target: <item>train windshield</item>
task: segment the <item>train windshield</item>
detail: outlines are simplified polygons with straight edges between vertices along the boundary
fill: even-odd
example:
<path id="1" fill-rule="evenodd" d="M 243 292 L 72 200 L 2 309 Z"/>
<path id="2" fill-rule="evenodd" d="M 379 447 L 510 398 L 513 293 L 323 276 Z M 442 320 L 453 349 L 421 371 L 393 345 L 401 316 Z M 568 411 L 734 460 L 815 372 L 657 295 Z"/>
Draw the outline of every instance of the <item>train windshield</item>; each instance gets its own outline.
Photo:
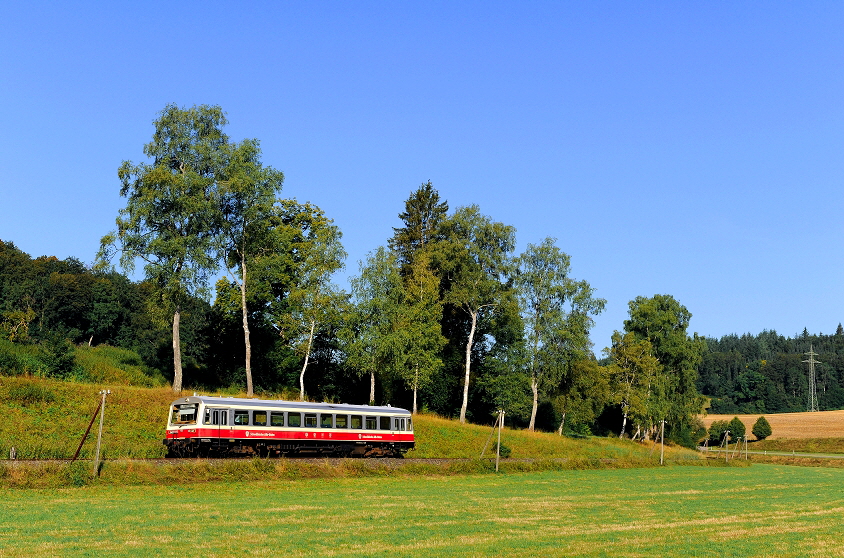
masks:
<path id="1" fill-rule="evenodd" d="M 198 404 L 174 404 L 171 411 L 170 423 L 174 425 L 196 424 L 197 420 L 197 412 Z"/>

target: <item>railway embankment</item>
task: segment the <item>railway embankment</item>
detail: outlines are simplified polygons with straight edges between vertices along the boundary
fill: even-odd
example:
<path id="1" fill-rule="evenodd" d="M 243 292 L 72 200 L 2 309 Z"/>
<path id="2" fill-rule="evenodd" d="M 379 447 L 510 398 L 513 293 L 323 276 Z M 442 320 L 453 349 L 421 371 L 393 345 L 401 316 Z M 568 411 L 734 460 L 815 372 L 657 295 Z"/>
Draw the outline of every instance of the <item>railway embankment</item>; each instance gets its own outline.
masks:
<path id="1" fill-rule="evenodd" d="M 170 389 L 72 383 L 38 378 L 0 377 L 0 409 L 6 419 L 0 423 L 0 486 L 44 488 L 85 484 L 92 482 L 127 484 L 168 484 L 214 481 L 259 481 L 263 479 L 288 479 L 396 475 L 484 474 L 495 470 L 491 425 L 461 424 L 455 420 L 422 413 L 414 419 L 416 448 L 408 453 L 405 460 L 264 459 L 163 461 L 165 449 L 162 443 L 168 408 L 175 396 Z M 504 428 L 501 446 L 509 451 L 509 458 L 500 460 L 499 470 L 504 473 L 524 471 L 653 466 L 659 463 L 659 447 L 653 444 L 599 437 L 575 439 L 555 434 Z M 79 447 L 99 400 L 99 392 L 109 389 L 104 415 L 100 465 L 95 476 L 93 469 L 98 421 L 87 440 Z M 665 452 L 666 463 L 702 463 L 706 461 L 697 452 L 667 445 Z M 8 459 L 13 447 L 17 461 L 38 460 L 38 467 L 17 466 Z M 69 463 L 78 448 L 79 454 L 77 462 Z"/>

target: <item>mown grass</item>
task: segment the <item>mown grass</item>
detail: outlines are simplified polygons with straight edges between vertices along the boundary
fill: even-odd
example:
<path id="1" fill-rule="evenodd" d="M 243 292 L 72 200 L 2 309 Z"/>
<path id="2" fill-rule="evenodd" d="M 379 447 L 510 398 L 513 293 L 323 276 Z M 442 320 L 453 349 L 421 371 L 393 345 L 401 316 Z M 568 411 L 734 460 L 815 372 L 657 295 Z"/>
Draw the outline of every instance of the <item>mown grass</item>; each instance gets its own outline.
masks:
<path id="1" fill-rule="evenodd" d="M 824 556 L 840 554 L 840 540 L 844 533 L 844 471 L 760 465 L 749 468 L 673 467 L 655 469 L 601 470 L 488 475 L 324 479 L 291 481 L 233 482 L 161 487 L 92 486 L 78 489 L 7 491 L 0 503 L 0 556 L 47 555 L 253 555 L 437 555 L 441 556 L 532 555 L 680 556 L 689 555 L 758 556 Z"/>

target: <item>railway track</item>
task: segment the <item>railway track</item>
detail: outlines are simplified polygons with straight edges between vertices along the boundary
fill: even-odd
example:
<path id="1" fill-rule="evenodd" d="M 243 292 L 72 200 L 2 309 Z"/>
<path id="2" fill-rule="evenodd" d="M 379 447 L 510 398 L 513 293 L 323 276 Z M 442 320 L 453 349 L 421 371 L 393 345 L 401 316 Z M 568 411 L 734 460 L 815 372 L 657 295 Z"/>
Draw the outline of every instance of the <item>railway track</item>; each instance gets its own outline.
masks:
<path id="1" fill-rule="evenodd" d="M 161 466 L 169 466 L 187 464 L 205 463 L 214 466 L 223 465 L 229 463 L 247 462 L 253 459 L 272 462 L 287 462 L 338 465 L 345 463 L 363 464 L 370 466 L 400 467 L 405 465 L 420 464 L 441 466 L 456 463 L 477 461 L 477 459 L 463 458 L 353 458 L 327 457 L 285 457 L 263 458 L 240 458 L 134 458 L 100 459 L 102 463 L 120 464 L 125 463 L 150 464 Z M 53 459 L 33 460 L 19 459 L 17 460 L 0 460 L 0 464 L 15 466 L 41 466 L 51 464 L 71 464 L 71 459 Z M 502 458 L 502 462 L 519 462 L 530 463 L 538 460 L 525 458 L 520 459 Z M 77 462 L 92 463 L 92 459 L 78 459 Z M 496 460 L 493 456 L 481 458 L 485 460 Z M 566 462 L 567 458 L 558 458 L 552 460 Z"/>

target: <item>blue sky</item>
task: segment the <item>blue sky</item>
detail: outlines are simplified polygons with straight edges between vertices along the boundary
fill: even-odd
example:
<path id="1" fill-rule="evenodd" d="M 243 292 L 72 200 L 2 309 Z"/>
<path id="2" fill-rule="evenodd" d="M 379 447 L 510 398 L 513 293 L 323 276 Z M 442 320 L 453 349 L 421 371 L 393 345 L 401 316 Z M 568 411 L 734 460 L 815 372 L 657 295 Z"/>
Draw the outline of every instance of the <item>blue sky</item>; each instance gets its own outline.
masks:
<path id="1" fill-rule="evenodd" d="M 844 318 L 842 209 L 844 205 L 844 2 L 557 2 L 287 2 L 71 3 L 5 2 L 0 27 L 0 235 L 31 255 L 74 256 L 89 264 L 123 204 L 115 171 L 123 160 L 141 161 L 157 115 L 165 105 L 219 104 L 228 114 L 232 139 L 260 138 L 266 163 L 286 173 L 284 195 L 317 204 L 340 226 L 349 256 L 346 273 L 357 273 L 357 262 L 388 239 L 410 192 L 429 179 L 453 208 L 477 203 L 484 214 L 517 228 L 519 251 L 549 235 L 572 257 L 573 277 L 587 280 L 608 303 L 592 332 L 597 351 L 608 345 L 612 330 L 621 329 L 631 298 L 670 293 L 692 312 L 691 330 L 710 336 L 775 329 L 788 336 L 803 330 L 831 333 Z"/>

